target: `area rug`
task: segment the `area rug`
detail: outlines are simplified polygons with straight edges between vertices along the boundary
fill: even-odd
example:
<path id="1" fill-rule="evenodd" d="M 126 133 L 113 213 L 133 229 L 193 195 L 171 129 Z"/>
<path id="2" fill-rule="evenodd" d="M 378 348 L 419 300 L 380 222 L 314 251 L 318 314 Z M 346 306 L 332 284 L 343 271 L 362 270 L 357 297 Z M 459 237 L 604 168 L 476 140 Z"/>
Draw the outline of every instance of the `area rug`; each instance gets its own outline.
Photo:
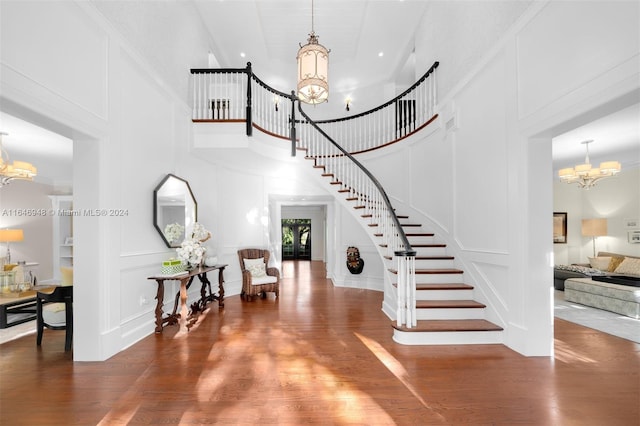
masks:
<path id="1" fill-rule="evenodd" d="M 560 291 L 555 291 L 555 306 L 554 313 L 555 317 L 606 333 L 632 341 L 640 344 L 640 320 L 603 310 L 582 305 L 564 300 L 564 292 Z"/>

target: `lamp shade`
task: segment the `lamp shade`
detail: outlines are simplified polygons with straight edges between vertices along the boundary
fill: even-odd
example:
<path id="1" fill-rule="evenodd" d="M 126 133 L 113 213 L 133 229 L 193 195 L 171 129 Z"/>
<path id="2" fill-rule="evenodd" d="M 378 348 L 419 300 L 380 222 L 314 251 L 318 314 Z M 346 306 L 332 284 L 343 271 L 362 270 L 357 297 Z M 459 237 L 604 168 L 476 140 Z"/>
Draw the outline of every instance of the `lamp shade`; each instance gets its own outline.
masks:
<path id="1" fill-rule="evenodd" d="M 605 236 L 607 235 L 607 218 L 596 218 L 594 219 L 582 219 L 582 235 L 590 237 Z"/>
<path id="2" fill-rule="evenodd" d="M 329 89 L 328 80 L 328 68 L 329 50 L 317 42 L 319 38 L 312 32 L 309 36 L 308 43 L 300 48 L 297 55 L 298 71 L 298 82 L 297 87 L 299 100 L 309 104 L 317 104 L 322 103 L 328 100 Z"/>
<path id="3" fill-rule="evenodd" d="M 0 242 L 18 242 L 24 240 L 23 229 L 0 229 Z"/>

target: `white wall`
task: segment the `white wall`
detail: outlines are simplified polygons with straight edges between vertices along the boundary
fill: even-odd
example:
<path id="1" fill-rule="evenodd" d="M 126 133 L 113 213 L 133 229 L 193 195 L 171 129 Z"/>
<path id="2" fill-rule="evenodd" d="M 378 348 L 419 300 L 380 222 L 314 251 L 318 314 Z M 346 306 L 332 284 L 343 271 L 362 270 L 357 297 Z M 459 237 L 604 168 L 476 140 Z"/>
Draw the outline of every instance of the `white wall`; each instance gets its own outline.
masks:
<path id="1" fill-rule="evenodd" d="M 1 2 L 1 87 L 2 109 L 16 116 L 68 137 L 74 141 L 74 200 L 76 209 L 123 209 L 128 213 L 123 216 L 75 217 L 75 299 L 74 360 L 101 360 L 109 357 L 153 331 L 154 305 L 141 305 L 140 300 L 153 301 L 157 285 L 145 278 L 158 272 L 160 262 L 172 254 L 152 226 L 152 190 L 167 172 L 181 175 L 180 161 L 189 146 L 191 113 L 185 102 L 157 76 L 156 71 L 113 30 L 90 2 Z M 188 53 L 190 63 L 197 64 L 196 58 L 206 58 L 208 49 L 198 52 L 186 28 L 181 32 L 173 32 L 171 47 Z M 171 10 L 165 8 L 164 13 L 163 21 L 174 19 Z M 175 289 L 168 288 L 165 294 L 171 294 Z M 200 22 L 196 14 L 192 22 Z M 202 187 L 196 182 L 196 191 Z"/>
<path id="2" fill-rule="evenodd" d="M 417 141 L 407 141 L 403 151 L 384 158 L 386 167 L 396 175 L 384 177 L 396 191 L 392 195 L 424 217 L 423 223 L 430 224 L 447 245 L 477 289 L 476 296 L 490 307 L 488 318 L 506 326 L 505 344 L 526 355 L 547 355 L 553 352 L 552 271 L 552 251 L 551 231 L 552 195 L 551 139 L 563 127 L 580 124 L 588 113 L 599 109 L 604 114 L 620 98 L 639 90 L 638 2 L 573 2 L 551 1 L 526 4 L 519 2 L 432 2 L 416 42 L 418 70 L 438 59 L 442 64 L 438 71 L 441 124 L 453 120 L 453 131 L 439 129 Z M 499 21 L 486 30 L 479 28 L 487 19 Z M 411 168 L 402 167 L 404 159 L 410 159 Z M 585 39 L 584 28 L 593 29 Z M 399 188 L 404 182 L 411 190 Z"/>
<path id="3" fill-rule="evenodd" d="M 628 242 L 628 232 L 634 230 L 640 230 L 640 226 L 632 227 L 626 227 L 627 219 L 640 219 L 640 169 L 624 170 L 614 177 L 600 181 L 596 186 L 588 190 L 581 189 L 576 185 L 569 185 L 556 179 L 554 183 L 554 211 L 561 212 L 567 212 L 567 244 L 554 244 L 555 264 L 588 263 L 588 257 L 593 256 L 593 242 L 591 237 L 582 237 L 581 232 L 581 219 L 606 218 L 608 235 L 596 238 L 596 252 L 603 251 L 625 254 L 633 256 L 640 256 L 640 244 L 632 244 Z"/>

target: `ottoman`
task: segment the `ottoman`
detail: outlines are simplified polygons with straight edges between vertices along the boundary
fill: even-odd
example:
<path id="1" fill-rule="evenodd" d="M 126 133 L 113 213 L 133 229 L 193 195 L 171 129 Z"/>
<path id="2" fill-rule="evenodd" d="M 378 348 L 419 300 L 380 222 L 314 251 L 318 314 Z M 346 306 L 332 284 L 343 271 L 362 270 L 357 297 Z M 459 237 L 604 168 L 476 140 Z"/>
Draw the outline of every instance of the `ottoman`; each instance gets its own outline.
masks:
<path id="1" fill-rule="evenodd" d="M 565 281 L 565 291 L 564 296 L 565 300 L 613 312 L 633 318 L 640 319 L 640 288 L 638 287 L 595 281 L 589 278 L 570 278 Z"/>

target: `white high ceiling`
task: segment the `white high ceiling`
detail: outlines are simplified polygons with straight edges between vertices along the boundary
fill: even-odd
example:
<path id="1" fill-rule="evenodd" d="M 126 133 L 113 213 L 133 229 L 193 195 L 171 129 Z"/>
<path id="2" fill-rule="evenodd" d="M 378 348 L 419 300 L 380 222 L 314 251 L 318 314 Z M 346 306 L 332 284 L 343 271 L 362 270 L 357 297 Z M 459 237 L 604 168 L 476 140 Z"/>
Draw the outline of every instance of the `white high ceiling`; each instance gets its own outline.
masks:
<path id="1" fill-rule="evenodd" d="M 428 1 L 372 0 L 323 0 L 313 2 L 313 29 L 319 38 L 319 43 L 330 49 L 329 60 L 329 72 L 330 94 L 329 103 L 317 106 L 318 109 L 336 107 L 339 112 L 328 116 L 333 118 L 344 115 L 344 100 L 357 87 L 380 86 L 394 80 L 394 76 L 404 67 L 414 48 L 414 35 L 428 5 Z M 264 0 L 218 1 L 193 0 L 216 44 L 213 53 L 221 67 L 240 68 L 250 61 L 257 76 L 275 89 L 288 93 L 296 88 L 296 57 L 300 44 L 305 44 L 312 29 L 312 0 Z"/>
<path id="2" fill-rule="evenodd" d="M 319 36 L 319 42 L 330 49 L 330 102 L 314 108 L 340 110 L 341 114 L 326 114 L 330 117 L 341 116 L 344 111 L 344 98 L 357 88 L 369 87 L 378 88 L 397 79 L 397 74 L 412 75 L 406 68 L 411 65 L 414 43 L 414 34 L 423 15 L 428 12 L 428 1 L 408 0 L 315 0 L 313 9 L 315 33 Z M 305 44 L 311 28 L 312 9 L 310 0 L 192 0 L 200 14 L 214 41 L 213 51 L 216 61 L 213 66 L 240 68 L 251 62 L 258 77 L 276 89 L 286 92 L 295 89 L 295 58 L 300 43 Z M 574 165 L 584 160 L 584 145 L 579 144 L 584 140 L 593 139 L 590 149 L 592 162 L 615 160 L 623 162 L 623 168 L 640 166 L 640 106 L 635 105 L 555 138 L 553 144 L 554 170 Z M 0 114 L 0 130 L 10 134 L 5 139 L 5 147 L 13 159 L 29 161 L 38 167 L 39 173 L 37 180 L 49 183 L 71 181 L 72 141 L 40 128 L 31 128 L 24 122 L 6 114 Z"/>

